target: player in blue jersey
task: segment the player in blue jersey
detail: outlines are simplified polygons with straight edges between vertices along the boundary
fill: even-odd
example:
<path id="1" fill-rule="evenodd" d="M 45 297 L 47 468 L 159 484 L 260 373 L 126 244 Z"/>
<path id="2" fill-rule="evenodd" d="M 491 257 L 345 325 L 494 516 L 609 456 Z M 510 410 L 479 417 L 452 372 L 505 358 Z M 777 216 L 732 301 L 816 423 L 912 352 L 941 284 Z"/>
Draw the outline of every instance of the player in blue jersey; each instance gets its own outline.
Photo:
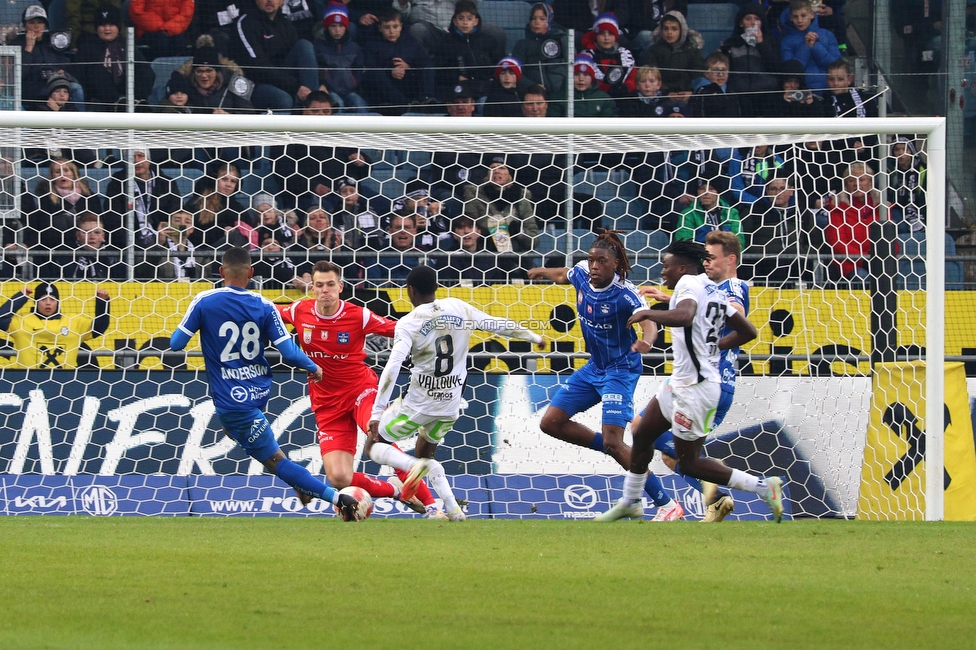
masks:
<path id="1" fill-rule="evenodd" d="M 291 486 L 305 502 L 315 497 L 330 501 L 347 521 L 353 518 L 359 502 L 349 495 L 342 494 L 313 477 L 305 468 L 289 460 L 280 449 L 263 412 L 269 399 L 272 381 L 271 367 L 264 354 L 268 340 L 274 345 L 288 364 L 306 369 L 315 381 L 322 380 L 322 370 L 294 343 L 273 303 L 246 288 L 253 274 L 249 251 L 235 246 L 224 253 L 220 272 L 226 287 L 201 292 L 195 296 L 178 328 L 171 336 L 170 347 L 175 351 L 183 350 L 194 334 L 199 330 L 211 395 L 224 432 L 267 469 Z"/>
<path id="2" fill-rule="evenodd" d="M 631 268 L 624 245 L 614 231 L 605 231 L 596 238 L 589 251 L 588 260 L 570 268 L 540 268 L 528 270 L 529 279 L 547 279 L 560 284 L 572 284 L 577 290 L 577 312 L 590 360 L 573 374 L 553 398 L 540 423 L 543 432 L 555 438 L 610 455 L 625 469 L 630 466 L 631 449 L 623 440 L 625 427 L 633 417 L 633 395 L 643 367 L 641 354 L 649 352 L 657 335 L 657 326 L 653 323 L 642 325 L 642 337 L 638 340 L 634 327 L 626 325 L 633 314 L 649 308 L 637 289 L 626 277 Z M 576 414 L 602 402 L 602 432 L 595 432 L 570 418 Z M 654 475 L 649 474 L 645 488 L 655 505 L 670 507 L 673 502 Z"/>
<path id="3" fill-rule="evenodd" d="M 677 458 L 684 473 L 699 479 L 760 495 L 770 508 L 774 521 L 781 521 L 783 510 L 782 479 L 775 477 L 757 476 L 726 466 L 721 461 L 703 456 L 704 441 L 717 410 L 722 391 L 719 367 L 722 351 L 741 346 L 757 337 L 757 330 L 729 301 L 722 291 L 702 273 L 702 263 L 711 258 L 703 244 L 690 241 L 674 241 L 665 251 L 662 273 L 666 286 L 673 291 L 667 310 L 643 310 L 630 318 L 628 325 L 648 320 L 670 328 L 673 356 L 672 373 L 648 405 L 638 427 L 634 431 L 630 467 L 624 478 L 623 497 L 609 510 L 596 517 L 596 522 L 608 522 L 626 518 L 642 518 L 644 513 L 640 497 L 647 475 L 648 465 L 654 455 L 656 439 L 670 429 L 674 431 Z M 733 331 L 730 335 L 720 336 L 727 324 Z"/>
<path id="4" fill-rule="evenodd" d="M 710 256 L 704 263 L 705 272 L 709 280 L 717 284 L 732 306 L 745 317 L 749 312 L 749 286 L 737 277 L 737 266 L 741 253 L 741 244 L 734 234 L 723 231 L 713 231 L 707 234 L 705 247 Z M 718 490 L 715 485 L 707 482 L 703 485 L 699 480 L 683 474 L 677 462 L 673 432 L 669 429 L 655 441 L 654 447 L 661 452 L 663 462 L 705 496 L 706 510 L 703 522 L 720 522 L 734 509 L 734 501 L 731 494 Z M 736 347 L 723 352 L 720 358 L 721 392 L 717 410 L 712 425 L 712 430 L 722 423 L 733 402 L 737 372 L 737 359 L 741 349 Z M 671 297 L 656 288 L 643 288 L 639 290 L 644 295 L 663 302 L 669 301 Z M 659 509 L 656 517 L 660 522 L 678 519 L 673 510 Z M 632 421 L 632 430 L 637 430 L 643 412 Z M 727 325 L 721 332 L 721 337 L 733 333 Z"/>

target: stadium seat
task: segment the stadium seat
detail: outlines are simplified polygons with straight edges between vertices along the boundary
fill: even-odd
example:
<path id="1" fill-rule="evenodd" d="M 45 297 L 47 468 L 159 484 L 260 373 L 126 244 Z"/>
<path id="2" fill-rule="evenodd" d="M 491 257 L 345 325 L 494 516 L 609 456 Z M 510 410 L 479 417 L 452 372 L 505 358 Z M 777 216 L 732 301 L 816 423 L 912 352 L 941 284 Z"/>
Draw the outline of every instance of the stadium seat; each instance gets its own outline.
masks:
<path id="1" fill-rule="evenodd" d="M 726 3 L 703 3 L 701 4 L 688 4 L 688 10 L 687 21 L 689 28 L 698 31 L 704 39 L 702 54 L 706 56 L 717 49 L 725 39 L 731 36 L 735 26 L 735 18 L 740 8 L 738 4 Z"/>
<path id="2" fill-rule="evenodd" d="M 633 282 L 637 283 L 653 281 L 661 277 L 661 259 L 664 249 L 670 244 L 670 236 L 664 231 L 656 230 L 649 232 L 636 231 L 627 233 L 624 238 L 625 245 L 631 256 L 631 263 L 634 270 L 631 277 Z"/>
<path id="3" fill-rule="evenodd" d="M 524 38 L 524 30 L 529 18 L 530 4 L 522 1 L 500 0 L 483 0 L 480 4 L 478 10 L 483 22 L 504 28 L 508 38 L 506 54 L 511 53 L 513 47 L 516 42 Z"/>

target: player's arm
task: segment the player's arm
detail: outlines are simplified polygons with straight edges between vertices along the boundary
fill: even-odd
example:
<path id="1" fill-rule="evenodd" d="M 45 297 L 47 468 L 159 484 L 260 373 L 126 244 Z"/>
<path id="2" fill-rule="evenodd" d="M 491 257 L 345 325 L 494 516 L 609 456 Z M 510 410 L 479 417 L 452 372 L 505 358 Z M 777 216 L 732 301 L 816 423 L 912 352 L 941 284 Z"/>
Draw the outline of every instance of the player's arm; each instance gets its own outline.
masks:
<path id="1" fill-rule="evenodd" d="M 382 317 L 364 308 L 364 335 L 377 334 L 389 338 L 394 338 L 397 321 Z"/>
<path id="2" fill-rule="evenodd" d="M 26 304 L 30 297 L 32 291 L 29 287 L 25 287 L 22 291 L 18 292 L 0 307 L 0 330 L 7 331 L 15 314 Z"/>
<path id="3" fill-rule="evenodd" d="M 640 323 L 642 334 L 641 338 L 636 341 L 632 347 L 632 351 L 645 354 L 650 352 L 657 337 L 658 332 L 658 328 L 657 324 L 649 320 L 645 320 Z"/>
<path id="4" fill-rule="evenodd" d="M 647 320 L 668 327 L 687 327 L 692 325 L 697 309 L 697 301 L 688 298 L 678 302 L 674 309 L 662 310 L 654 310 L 648 309 L 639 311 L 632 315 L 628 321 L 628 326 Z"/>
<path id="5" fill-rule="evenodd" d="M 102 336 L 107 330 L 110 322 L 109 303 L 109 295 L 107 291 L 99 288 L 96 292 L 95 317 L 92 326 L 92 337 L 96 338 Z"/>
<path id="6" fill-rule="evenodd" d="M 757 337 L 757 330 L 753 324 L 746 318 L 744 314 L 737 309 L 735 313 L 726 321 L 726 325 L 734 331 L 718 340 L 718 349 L 725 350 L 742 346 Z M 733 308 L 742 307 L 732 303 Z"/>
<path id="7" fill-rule="evenodd" d="M 403 363 L 409 355 L 412 349 L 412 341 L 409 336 L 399 335 L 394 339 L 394 343 L 378 384 L 378 391 L 374 403 L 367 432 L 372 435 L 377 433 L 380 418 L 388 405 Z"/>
<path id="8" fill-rule="evenodd" d="M 477 329 L 502 335 L 511 338 L 529 341 L 539 346 L 543 346 L 545 341 L 542 336 L 507 319 L 494 317 L 473 307 L 468 304 L 468 318 L 476 324 Z"/>
<path id="9" fill-rule="evenodd" d="M 283 360 L 291 366 L 305 369 L 309 374 L 314 376 L 315 381 L 322 380 L 322 370 L 299 347 L 289 335 L 274 342 L 274 345 L 281 355 Z"/>
<path id="10" fill-rule="evenodd" d="M 568 275 L 569 269 L 565 267 L 559 268 L 532 268 L 527 271 L 529 280 L 540 280 L 545 279 L 558 284 L 570 284 Z"/>

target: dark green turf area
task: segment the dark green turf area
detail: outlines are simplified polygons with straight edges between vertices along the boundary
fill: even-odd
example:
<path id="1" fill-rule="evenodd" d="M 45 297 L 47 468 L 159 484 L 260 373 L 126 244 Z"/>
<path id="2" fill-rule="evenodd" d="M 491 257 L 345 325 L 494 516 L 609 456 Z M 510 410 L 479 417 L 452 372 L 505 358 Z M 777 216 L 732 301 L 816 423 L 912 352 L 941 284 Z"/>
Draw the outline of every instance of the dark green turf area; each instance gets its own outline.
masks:
<path id="1" fill-rule="evenodd" d="M 184 518 L 1 517 L 0 522 L 0 648 L 522 648 L 830 648 L 976 648 L 976 526 L 969 524 L 885 523 L 822 521 L 723 524 L 624 522 L 469 521 L 463 524 L 382 520 L 347 525 L 330 518 L 307 520 Z"/>

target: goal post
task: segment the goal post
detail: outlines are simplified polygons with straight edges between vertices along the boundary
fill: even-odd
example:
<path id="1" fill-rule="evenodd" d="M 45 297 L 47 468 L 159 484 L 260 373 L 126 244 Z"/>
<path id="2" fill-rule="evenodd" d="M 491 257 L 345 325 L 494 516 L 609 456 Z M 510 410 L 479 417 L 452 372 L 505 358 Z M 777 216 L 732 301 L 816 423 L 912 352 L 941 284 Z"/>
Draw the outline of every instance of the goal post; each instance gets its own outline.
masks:
<path id="1" fill-rule="evenodd" d="M 252 149 L 248 161 L 272 172 L 243 172 L 244 198 L 286 191 L 269 152 L 293 145 L 376 151 L 371 169 L 358 178 L 391 206 L 402 205 L 412 174 L 425 165 L 412 162 L 411 153 L 472 152 L 482 157 L 496 153 L 508 165 L 513 156 L 549 155 L 561 169 L 549 184 L 553 212 L 524 250 L 499 251 L 481 281 L 460 279 L 446 290 L 498 316 L 543 323 L 557 339 L 551 352 L 537 354 L 485 338 L 472 350 L 486 378 L 468 392 L 470 430 L 446 451 L 448 472 L 460 477 L 483 476 L 469 485 L 488 494 L 512 493 L 509 505 L 485 504 L 484 516 L 527 516 L 538 489 L 535 476 L 615 475 L 620 471 L 611 460 L 546 439 L 537 429 L 544 399 L 587 355 L 571 318 L 575 302 L 563 289 L 526 281 L 513 270 L 565 257 L 567 265 L 585 257 L 590 235 L 574 225 L 593 197 L 603 225 L 623 229 L 628 248 L 635 241 L 636 282 L 652 283 L 659 278 L 661 250 L 673 234 L 684 205 L 670 217 L 655 213 L 657 197 L 640 184 L 624 153 L 661 154 L 669 170 L 691 166 L 689 152 L 746 150 L 765 144 L 772 151 L 799 150 L 808 142 L 879 138 L 877 153 L 836 149 L 837 159 L 792 167 L 789 185 L 799 193 L 810 174 L 841 191 L 852 164 L 878 164 L 876 189 L 889 183 L 889 147 L 896 136 L 910 135 L 927 157 L 924 196 L 924 260 L 919 259 L 921 281 L 899 271 L 889 282 L 900 325 L 891 359 L 924 362 L 931 371 L 946 359 L 945 126 L 944 118 L 828 119 L 537 119 L 340 116 L 214 115 L 0 112 L 0 146 L 28 192 L 46 172 L 44 159 L 21 159 L 22 150 L 73 151 L 119 152 L 122 163 L 105 162 L 99 188 L 112 177 L 122 178 L 128 202 L 122 230 L 139 229 L 132 197 L 135 150 L 164 151 L 186 200 L 204 170 L 168 157 L 178 150 Z M 823 250 L 803 257 L 810 266 L 785 282 L 754 276 L 756 325 L 771 331 L 739 357 L 743 374 L 735 405 L 712 447 L 733 457 L 755 447 L 745 469 L 796 470 L 806 477 L 798 487 L 793 516 L 858 516 L 866 432 L 871 426 L 871 330 L 871 279 L 843 287 L 824 278 L 846 258 Z M 167 409 L 195 409 L 192 416 L 175 419 L 187 432 L 175 443 L 115 401 L 112 416 L 127 433 L 99 431 L 96 416 L 78 411 L 61 437 L 64 459 L 41 423 L 41 387 L 35 376 L 12 363 L 0 370 L 32 387 L 26 392 L 11 384 L 6 432 L 0 442 L 0 473 L 62 474 L 67 462 L 76 474 L 105 473 L 104 457 L 138 475 L 142 459 L 126 465 L 126 454 L 144 444 L 169 451 L 152 473 L 202 476 L 199 483 L 221 491 L 211 473 L 228 451 L 207 429 L 208 407 L 196 381 L 188 398 L 178 399 L 163 375 L 174 372 L 158 348 L 192 295 L 211 278 L 179 285 L 135 278 L 131 269 L 141 254 L 130 232 L 122 258 L 130 268 L 113 293 L 123 304 L 106 338 L 93 344 L 94 370 L 63 370 L 66 379 L 110 377 L 103 400 L 131 381 L 122 369 L 143 371 L 160 394 L 139 393 L 140 404 Z M 923 402 L 925 478 L 915 508 L 895 499 L 876 517 L 944 519 L 944 376 L 932 371 L 913 395 Z M 364 268 L 360 285 L 401 313 L 408 307 L 395 276 L 371 277 L 379 253 L 345 248 L 332 257 Z M 289 426 L 314 427 L 294 385 L 276 406 L 283 405 L 275 430 L 287 439 Z M 638 394 L 638 411 L 670 367 L 666 344 L 648 355 Z M 93 314 L 94 283 L 55 278 L 78 312 Z M 478 197 L 477 183 L 464 181 L 450 193 L 461 217 Z M 320 472 L 315 446 L 296 442 L 293 456 Z M 756 448 L 762 431 L 772 423 L 780 427 L 777 449 Z M 723 197 L 728 194 L 728 152 L 717 162 Z M 264 294 L 284 302 L 303 295 L 288 286 Z M 745 247 L 755 269 L 775 254 Z M 436 247 L 400 265 L 445 258 Z M 878 462 L 892 467 L 901 460 L 884 455 L 900 444 L 876 450 Z M 241 462 L 225 472 L 254 476 L 254 466 Z M 193 353 L 179 366 L 190 373 L 203 367 Z M 559 479 L 551 487 L 569 502 L 569 484 Z M 620 489 L 609 477 L 598 501 Z M 36 278 L 15 276 L 3 287 L 7 298 L 17 282 Z M 887 191 L 879 194 L 881 220 L 887 218 Z M 842 426 L 843 432 L 819 437 L 816 430 Z M 598 412 L 587 412 L 585 423 L 598 427 Z M 32 178 L 19 169 L 21 161 L 37 170 Z M 536 173 L 533 195 L 548 183 Z M 917 324 L 925 333 L 908 332 L 906 323 Z M 857 410 L 847 417 L 831 408 Z M 819 204 L 824 221 L 830 208 Z M 377 224 L 391 218 L 377 213 Z"/>

